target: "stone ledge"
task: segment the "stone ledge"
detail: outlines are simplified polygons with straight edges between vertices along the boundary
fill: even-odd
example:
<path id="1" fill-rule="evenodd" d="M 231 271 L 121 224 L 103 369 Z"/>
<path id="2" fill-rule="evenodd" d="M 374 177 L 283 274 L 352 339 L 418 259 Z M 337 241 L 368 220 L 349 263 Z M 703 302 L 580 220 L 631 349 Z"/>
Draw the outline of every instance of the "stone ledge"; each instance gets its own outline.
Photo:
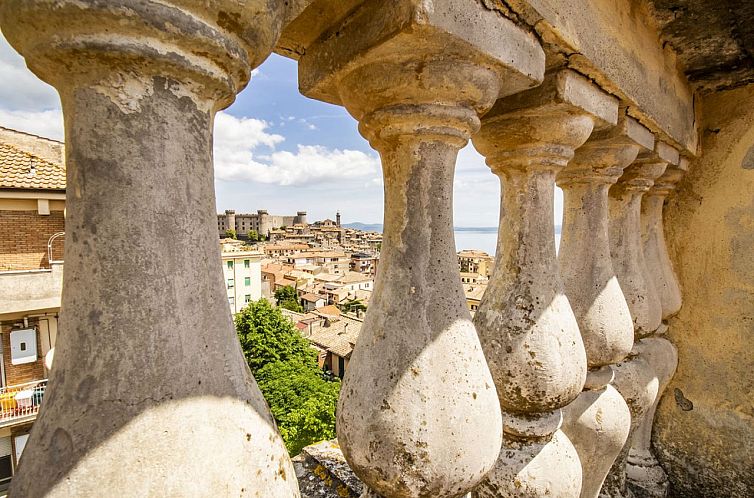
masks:
<path id="1" fill-rule="evenodd" d="M 302 498 L 360 498 L 363 489 L 363 485 L 350 468 L 343 455 L 336 440 L 324 441 L 305 447 L 300 454 L 292 459 L 298 480 Z"/>

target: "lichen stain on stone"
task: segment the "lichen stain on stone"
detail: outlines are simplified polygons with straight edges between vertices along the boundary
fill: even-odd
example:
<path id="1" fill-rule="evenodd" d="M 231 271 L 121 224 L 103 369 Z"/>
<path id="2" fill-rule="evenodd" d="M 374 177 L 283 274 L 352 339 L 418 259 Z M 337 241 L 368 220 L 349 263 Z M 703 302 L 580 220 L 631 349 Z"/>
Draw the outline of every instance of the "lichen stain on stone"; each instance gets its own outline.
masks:
<path id="1" fill-rule="evenodd" d="M 70 434 L 62 428 L 59 428 L 54 431 L 51 441 L 52 451 L 56 458 L 55 459 L 60 461 L 64 461 L 68 458 L 70 458 L 73 446 Z"/>
<path id="2" fill-rule="evenodd" d="M 742 162 L 741 167 L 748 170 L 754 170 L 754 146 L 751 146 L 747 152 Z"/>
<path id="3" fill-rule="evenodd" d="M 125 114 L 129 114 L 141 112 L 141 100 L 152 96 L 155 91 L 149 78 L 141 78 L 135 75 L 117 73 L 113 72 L 104 79 L 101 84 L 92 86 L 93 90 L 109 99 L 115 105 Z"/>
<path id="4" fill-rule="evenodd" d="M 220 27 L 229 31 L 236 33 L 241 33 L 244 31 L 244 27 L 240 19 L 238 13 L 228 13 L 223 11 L 219 11 L 217 18 L 217 22 Z"/>
<path id="5" fill-rule="evenodd" d="M 89 396 L 96 381 L 92 375 L 87 375 L 78 385 L 76 393 L 76 398 L 78 402 L 84 403 L 88 400 Z"/>
<path id="6" fill-rule="evenodd" d="M 693 410 L 693 402 L 692 402 L 686 398 L 681 390 L 675 387 L 674 392 L 674 397 L 677 404 L 683 411 L 689 411 Z"/>

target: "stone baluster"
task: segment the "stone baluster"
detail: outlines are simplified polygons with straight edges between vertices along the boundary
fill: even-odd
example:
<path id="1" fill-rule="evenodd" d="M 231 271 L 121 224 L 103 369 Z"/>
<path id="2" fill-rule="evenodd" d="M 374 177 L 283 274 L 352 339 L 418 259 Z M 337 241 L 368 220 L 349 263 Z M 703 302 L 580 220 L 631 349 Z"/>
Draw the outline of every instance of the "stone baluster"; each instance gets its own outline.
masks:
<path id="1" fill-rule="evenodd" d="M 519 496 L 534 497 L 577 497 L 581 489 L 582 473 L 578 455 L 568 438 L 561 430 L 562 408 L 575 399 L 583 388 L 586 375 L 586 356 L 576 320 L 564 292 L 555 251 L 553 213 L 555 176 L 572 158 L 575 150 L 587 140 L 595 126 L 616 122 L 618 109 L 616 100 L 573 71 L 563 70 L 549 74 L 542 86 L 498 101 L 483 119 L 481 130 L 472 140 L 502 184 L 502 206 L 495 269 L 474 320 L 498 390 L 500 405 L 504 413 L 504 440 L 500 457 L 495 467 L 476 491 L 479 497 Z"/>
<path id="2" fill-rule="evenodd" d="M 359 129 L 381 156 L 385 190 L 384 233 L 379 270 L 374 293 L 342 387 L 338 408 L 337 432 L 340 445 L 351 468 L 369 487 L 364 496 L 405 497 L 456 497 L 472 489 L 495 464 L 502 442 L 502 422 L 494 384 L 466 305 L 459 276 L 453 236 L 452 209 L 453 174 L 457 153 L 479 127 L 479 115 L 489 109 L 501 93 L 508 94 L 538 84 L 544 74 L 544 54 L 536 41 L 516 26 L 475 2 L 467 2 L 462 12 L 456 2 L 365 2 L 345 23 L 307 49 L 299 64 L 300 87 L 306 96 L 342 104 L 359 122 Z"/>
<path id="3" fill-rule="evenodd" d="M 632 419 L 629 440 L 616 459 L 605 481 L 601 495 L 613 498 L 627 496 L 626 475 L 626 464 L 632 436 L 657 396 L 659 385 L 655 372 L 642 352 L 645 346 L 642 339 L 652 334 L 661 324 L 662 310 L 658 295 L 653 282 L 649 278 L 642 244 L 641 205 L 643 196 L 663 173 L 667 164 L 677 153 L 673 148 L 656 140 L 654 150 L 640 153 L 638 159 L 626 169 L 619 182 L 609 189 L 609 229 L 612 261 L 622 290 L 627 301 L 634 325 L 634 347 L 626 359 L 615 366 L 614 385 L 628 404 Z"/>
<path id="4" fill-rule="evenodd" d="M 655 412 L 661 396 L 675 372 L 678 361 L 677 348 L 663 335 L 667 328 L 667 321 L 681 309 L 681 291 L 668 254 L 664 235 L 663 218 L 663 208 L 666 197 L 672 192 L 687 170 L 687 159 L 677 158 L 672 152 L 668 154 L 670 161 L 663 175 L 656 180 L 653 186 L 644 196 L 642 204 L 642 221 L 644 249 L 647 271 L 647 277 L 653 284 L 658 293 L 661 305 L 663 322 L 655 332 L 641 341 L 641 354 L 653 369 L 658 380 L 658 393 L 654 401 L 647 411 L 633 437 L 626 468 L 628 481 L 635 495 L 642 497 L 666 497 L 670 486 L 666 474 L 651 451 L 651 433 Z"/>
<path id="5" fill-rule="evenodd" d="M 653 150 L 654 138 L 651 132 L 632 118 L 622 114 L 616 127 L 593 133 L 585 145 L 577 149 L 574 159 L 558 174 L 557 181 L 564 191 L 564 215 L 561 244 L 558 256 L 567 297 L 575 314 L 586 350 L 588 370 L 584 389 L 577 399 L 564 409 L 564 431 L 578 452 L 583 471 L 582 498 L 596 498 L 609 469 L 626 442 L 630 428 L 631 418 L 626 402 L 610 383 L 613 378 L 612 365 L 621 361 L 630 353 L 633 345 L 633 323 L 629 309 L 612 265 L 608 232 L 608 189 L 621 176 L 623 169 L 633 162 L 641 150 Z"/>
<path id="6" fill-rule="evenodd" d="M 67 181 L 65 266 L 60 329 L 48 391 L 10 490 L 16 496 L 118 496 L 195 496 L 203 494 L 293 497 L 299 494 L 293 467 L 265 403 L 242 355 L 227 304 L 217 237 L 212 157 L 213 113 L 232 102 L 236 93 L 248 83 L 250 70 L 270 54 L 285 11 L 262 1 L 183 2 L 135 0 L 112 2 L 92 0 L 6 0 L 0 3 L 0 27 L 10 43 L 24 56 L 30 69 L 60 92 L 65 120 Z"/>

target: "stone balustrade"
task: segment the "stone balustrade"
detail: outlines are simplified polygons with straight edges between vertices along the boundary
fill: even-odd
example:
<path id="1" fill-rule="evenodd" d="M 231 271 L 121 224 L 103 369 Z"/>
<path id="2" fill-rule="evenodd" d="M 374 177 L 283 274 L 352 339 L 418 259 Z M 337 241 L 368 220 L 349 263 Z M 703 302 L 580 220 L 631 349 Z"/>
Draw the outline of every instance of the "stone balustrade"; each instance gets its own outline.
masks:
<path id="1" fill-rule="evenodd" d="M 612 260 L 622 289 L 627 301 L 634 325 L 634 346 L 627 358 L 616 365 L 614 385 L 625 399 L 631 412 L 631 427 L 629 439 L 612 466 L 604 485 L 603 494 L 610 497 L 621 497 L 627 494 L 626 464 L 633 437 L 661 391 L 656 366 L 652 364 L 652 355 L 646 351 L 653 349 L 653 344 L 646 339 L 653 334 L 662 323 L 662 307 L 656 287 L 647 267 L 642 236 L 641 210 L 643 197 L 661 176 L 669 163 L 678 160 L 678 152 L 665 143 L 655 139 L 654 149 L 641 152 L 635 162 L 627 167 L 617 184 L 609 190 L 609 225 Z"/>
<path id="2" fill-rule="evenodd" d="M 612 366 L 625 358 L 632 350 L 634 333 L 630 311 L 613 268 L 608 229 L 608 190 L 621 176 L 624 169 L 635 160 L 640 151 L 654 148 L 654 138 L 650 132 L 623 111 L 614 127 L 593 133 L 589 140 L 577 150 L 574 159 L 556 177 L 564 192 L 564 216 L 559 258 L 566 294 L 575 313 L 586 349 L 588 369 L 584 390 L 575 401 L 566 407 L 564 430 L 573 443 L 580 457 L 584 477 L 580 497 L 596 498 L 610 467 L 627 441 L 631 422 L 629 409 L 622 397 L 611 384 L 614 374 Z"/>
<path id="3" fill-rule="evenodd" d="M 222 279 L 216 224 L 212 147 L 213 115 L 231 103 L 249 79 L 250 71 L 271 53 L 287 4 L 256 1 L 177 2 L 70 0 L 10 0 L 0 3 L 0 25 L 7 40 L 24 56 L 31 71 L 59 90 L 65 119 L 67 184 L 65 265 L 60 327 L 47 394 L 9 493 L 16 496 L 121 496 L 125 491 L 132 496 L 200 496 L 210 489 L 217 495 L 299 497 L 294 469 L 263 398 L 242 355 L 231 318 Z"/>
<path id="4" fill-rule="evenodd" d="M 540 87 L 499 100 L 483 120 L 481 130 L 473 142 L 502 183 L 502 206 L 495 269 L 474 320 L 497 387 L 505 420 L 503 447 L 496 466 L 476 492 L 479 497 L 512 496 L 579 496 L 582 484 L 582 474 L 579 458 L 571 442 L 560 429 L 563 414 L 561 409 L 575 399 L 584 386 L 587 360 L 576 319 L 565 295 L 555 251 L 553 216 L 553 199 L 556 175 L 572 159 L 575 150 L 587 140 L 594 128 L 617 122 L 618 102 L 572 70 L 551 72 Z"/>
<path id="5" fill-rule="evenodd" d="M 544 71 L 544 57 L 537 43 L 512 24 L 501 23 L 493 12 L 475 19 L 489 27 L 488 36 L 480 40 L 464 38 L 465 19 L 459 19 L 451 12 L 427 10 L 426 5 L 404 5 L 406 11 L 395 11 L 380 2 L 365 6 L 336 35 L 311 46 L 299 64 L 304 94 L 341 103 L 359 122 L 359 130 L 381 156 L 385 190 L 384 227 L 380 266 L 371 303 L 342 388 L 338 408 L 337 435 L 345 457 L 358 476 L 369 486 L 365 496 L 413 496 L 452 497 L 470 491 L 494 466 L 501 448 L 502 424 L 495 386 L 466 306 L 458 271 L 452 220 L 453 172 L 458 151 L 479 128 L 479 116 L 489 109 L 500 94 L 510 94 L 539 83 Z M 378 36 L 371 38 L 372 18 L 387 19 Z M 505 40 L 503 48 L 490 45 L 493 40 Z"/>
<path id="6" fill-rule="evenodd" d="M 667 154 L 668 164 L 665 171 L 643 197 L 641 212 L 643 246 L 648 278 L 658 293 L 663 323 L 649 336 L 642 339 L 641 353 L 655 372 L 658 384 L 658 393 L 640 423 L 632 440 L 626 467 L 628 481 L 637 496 L 662 497 L 667 496 L 669 484 L 666 474 L 653 454 L 651 447 L 652 427 L 657 406 L 662 395 L 675 372 L 678 362 L 678 354 L 676 348 L 665 336 L 668 327 L 667 321 L 681 309 L 681 291 L 670 260 L 665 241 L 663 221 L 663 209 L 666 198 L 675 188 L 688 169 L 687 160 L 679 157 L 670 149 Z"/>
<path id="7" fill-rule="evenodd" d="M 362 2 L 299 53 L 299 88 L 306 96 L 346 107 L 381 160 L 385 188 L 384 239 L 375 290 L 343 384 L 338 409 L 337 432 L 346 461 L 365 485 L 364 497 L 563 497 L 627 496 L 626 480 L 661 497 L 668 483 L 651 451 L 651 423 L 658 399 L 676 369 L 676 350 L 662 335 L 663 323 L 680 309 L 680 292 L 664 242 L 662 204 L 687 168 L 674 148 L 658 139 L 597 82 L 551 61 L 530 30 L 473 0 L 422 1 Z M 0 28 L 34 73 L 60 91 L 66 123 L 67 236 L 61 330 L 47 396 L 10 492 L 22 496 L 115 495 L 127 488 L 134 495 L 196 496 L 209 489 L 219 495 L 299 497 L 293 467 L 237 342 L 225 298 L 217 244 L 212 159 L 212 119 L 248 83 L 250 71 L 270 54 L 286 21 L 309 2 L 100 0 L 7 0 L 0 5 Z M 471 139 L 503 186 L 496 267 L 473 322 L 465 304 L 453 241 L 452 196 L 456 155 Z M 566 193 L 561 254 L 554 246 L 553 197 L 556 181 Z"/>

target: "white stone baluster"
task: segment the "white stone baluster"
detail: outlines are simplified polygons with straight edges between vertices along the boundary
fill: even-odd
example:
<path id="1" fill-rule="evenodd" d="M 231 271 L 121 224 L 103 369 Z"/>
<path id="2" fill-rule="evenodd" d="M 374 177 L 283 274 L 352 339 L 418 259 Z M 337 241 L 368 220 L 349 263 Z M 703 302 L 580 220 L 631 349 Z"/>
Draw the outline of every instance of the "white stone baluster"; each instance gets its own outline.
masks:
<path id="1" fill-rule="evenodd" d="M 656 140 L 654 150 L 641 153 L 636 161 L 626 169 L 622 177 L 609 191 L 609 206 L 610 214 L 609 229 L 612 261 L 620 284 L 629 306 L 634 324 L 634 347 L 626 359 L 615 366 L 614 385 L 628 404 L 632 418 L 629 440 L 616 459 L 605 481 L 601 495 L 614 498 L 627 496 L 626 473 L 626 462 L 633 434 L 656 398 L 659 386 L 656 373 L 642 352 L 646 344 L 641 340 L 653 333 L 661 325 L 662 309 L 654 284 L 649 278 L 642 244 L 641 207 L 642 198 L 664 171 L 668 162 L 677 152 L 665 143 Z"/>
<path id="2" fill-rule="evenodd" d="M 30 69 L 60 92 L 65 120 L 67 182 L 65 267 L 60 328 L 47 394 L 10 490 L 14 496 L 196 496 L 209 492 L 224 496 L 299 496 L 298 487 L 290 459 L 241 352 L 228 307 L 217 239 L 212 152 L 213 113 L 230 103 L 248 81 L 250 70 L 268 56 L 274 45 L 285 7 L 257 0 L 204 2 L 129 0 L 114 2 L 91 0 L 4 0 L 0 5 L 0 25 L 9 42 L 24 56 Z"/>
<path id="3" fill-rule="evenodd" d="M 610 383 L 613 378 L 612 365 L 624 359 L 633 347 L 633 321 L 612 265 L 608 232 L 608 189 L 621 176 L 623 169 L 634 161 L 641 150 L 653 150 L 654 138 L 651 132 L 630 117 L 622 114 L 617 125 L 606 131 L 594 132 L 586 144 L 577 150 L 574 159 L 558 174 L 557 181 L 564 191 L 564 216 L 560 248 L 558 256 L 567 297 L 575 314 L 586 349 L 588 370 L 585 388 L 576 400 L 564 409 L 564 431 L 578 452 L 583 470 L 582 498 L 596 498 L 609 469 L 626 442 L 630 428 L 631 418 L 626 402 Z"/>
<path id="4" fill-rule="evenodd" d="M 369 308 L 343 384 L 338 407 L 337 433 L 341 448 L 351 468 L 369 487 L 364 496 L 405 497 L 456 497 L 472 489 L 494 465 L 501 446 L 502 424 L 496 391 L 465 302 L 457 265 L 452 226 L 453 175 L 457 153 L 479 126 L 479 116 L 492 106 L 500 93 L 510 93 L 539 83 L 544 73 L 544 55 L 536 41 L 517 27 L 472 1 L 461 16 L 454 4 L 400 1 L 396 2 L 366 2 L 332 35 L 310 46 L 300 61 L 300 82 L 304 95 L 341 104 L 358 120 L 360 131 L 380 153 L 385 187 L 384 234 L 379 271 Z M 485 37 L 463 37 L 485 31 Z"/>
<path id="5" fill-rule="evenodd" d="M 504 441 L 500 457 L 495 467 L 476 491 L 478 497 L 520 496 L 525 497 L 578 497 L 582 483 L 581 465 L 573 445 L 561 430 L 562 408 L 575 399 L 582 390 L 586 375 L 586 356 L 576 320 L 561 283 L 554 242 L 553 199 L 556 173 L 572 159 L 575 149 L 585 142 L 596 124 L 616 123 L 618 102 L 574 71 L 563 70 L 548 75 L 541 87 L 499 100 L 484 118 L 481 130 L 473 139 L 475 146 L 486 158 L 487 163 L 502 182 L 502 206 L 495 269 L 474 320 L 497 387 L 504 418 Z"/>
<path id="6" fill-rule="evenodd" d="M 642 420 L 633 437 L 626 468 L 628 481 L 637 496 L 646 497 L 666 497 L 670 486 L 666 474 L 653 454 L 651 448 L 651 435 L 655 412 L 660 399 L 675 372 L 678 361 L 677 348 L 663 335 L 667 329 L 667 320 L 677 313 L 681 306 L 681 291 L 669 257 L 665 240 L 663 222 L 663 210 L 665 199 L 672 192 L 687 170 L 687 160 L 668 153 L 670 161 L 663 175 L 655 181 L 654 185 L 644 196 L 642 204 L 642 220 L 644 251 L 647 268 L 647 276 L 653 283 L 658 293 L 661 305 L 663 322 L 655 333 L 641 341 L 641 354 L 648 362 L 653 369 L 658 380 L 658 394 Z"/>

